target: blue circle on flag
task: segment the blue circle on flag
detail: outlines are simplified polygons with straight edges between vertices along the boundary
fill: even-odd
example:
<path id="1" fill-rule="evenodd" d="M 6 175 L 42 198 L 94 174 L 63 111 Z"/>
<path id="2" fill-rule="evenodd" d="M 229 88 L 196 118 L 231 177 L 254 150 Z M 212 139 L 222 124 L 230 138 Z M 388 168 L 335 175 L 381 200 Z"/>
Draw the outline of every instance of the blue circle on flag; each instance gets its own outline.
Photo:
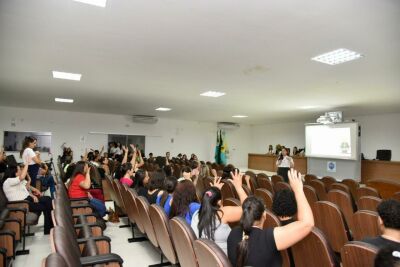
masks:
<path id="1" fill-rule="evenodd" d="M 330 162 L 328 166 L 330 168 L 328 169 L 332 169 L 331 170 L 335 168 L 335 164 L 332 162 Z"/>

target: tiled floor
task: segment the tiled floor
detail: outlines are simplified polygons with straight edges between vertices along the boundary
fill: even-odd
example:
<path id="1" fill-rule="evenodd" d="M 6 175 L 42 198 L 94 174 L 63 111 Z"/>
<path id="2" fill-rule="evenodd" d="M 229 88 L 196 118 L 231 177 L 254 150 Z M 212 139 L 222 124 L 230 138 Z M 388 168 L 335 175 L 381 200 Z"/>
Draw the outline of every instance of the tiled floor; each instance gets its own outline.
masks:
<path id="1" fill-rule="evenodd" d="M 131 267 L 129 266 L 142 267 L 152 264 L 160 263 L 160 256 L 156 249 L 147 241 L 135 243 L 128 243 L 127 240 L 131 235 L 130 228 L 119 228 L 119 225 L 122 224 L 124 219 L 123 218 L 119 224 L 107 223 L 107 228 L 103 234 L 111 238 L 111 246 L 112 252 L 121 256 L 124 261 L 124 266 Z M 17 256 L 13 265 L 15 267 L 40 267 L 43 259 L 51 252 L 49 236 L 43 236 L 43 227 L 33 227 L 31 232 L 35 232 L 35 236 L 31 237 L 27 237 L 27 244 L 26 248 L 30 250 L 30 255 L 25 255 Z M 42 220 L 38 225 L 43 225 Z M 108 207 L 111 203 L 107 202 Z M 19 245 L 18 250 L 22 247 Z"/>

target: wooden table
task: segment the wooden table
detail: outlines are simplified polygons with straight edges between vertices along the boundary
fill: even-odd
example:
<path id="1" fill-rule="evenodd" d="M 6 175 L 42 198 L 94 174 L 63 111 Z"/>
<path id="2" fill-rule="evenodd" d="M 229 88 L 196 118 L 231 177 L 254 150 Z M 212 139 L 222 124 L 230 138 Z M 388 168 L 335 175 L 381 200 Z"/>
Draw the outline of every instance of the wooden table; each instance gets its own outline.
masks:
<path id="1" fill-rule="evenodd" d="M 390 161 L 368 160 L 361 160 L 361 179 L 362 183 L 367 183 L 368 180 L 375 179 L 387 179 L 396 181 L 400 182 L 400 161 Z"/>
<path id="2" fill-rule="evenodd" d="M 248 156 L 248 168 L 250 169 L 263 170 L 271 172 L 277 172 L 276 161 L 278 157 L 276 155 L 260 154 L 249 153 Z M 293 156 L 294 163 L 295 167 L 295 169 L 299 171 L 303 174 L 307 174 L 307 157 Z"/>

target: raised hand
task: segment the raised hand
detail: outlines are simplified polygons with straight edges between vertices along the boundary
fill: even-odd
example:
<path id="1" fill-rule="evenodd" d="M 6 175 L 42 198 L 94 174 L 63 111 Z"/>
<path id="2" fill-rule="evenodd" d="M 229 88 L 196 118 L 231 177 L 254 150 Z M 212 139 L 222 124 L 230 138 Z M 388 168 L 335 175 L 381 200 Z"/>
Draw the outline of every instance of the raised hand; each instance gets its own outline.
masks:
<path id="1" fill-rule="evenodd" d="M 292 168 L 292 169 L 289 170 L 288 173 L 289 182 L 291 187 L 294 192 L 298 191 L 302 191 L 303 189 L 303 184 L 302 180 L 301 173 L 296 171 L 296 170 Z"/>
<path id="2" fill-rule="evenodd" d="M 214 178 L 218 178 L 218 175 L 216 169 L 211 169 L 211 173 Z"/>
<path id="3" fill-rule="evenodd" d="M 122 146 L 122 150 L 126 153 L 128 152 L 128 148 L 126 146 Z"/>
<path id="4" fill-rule="evenodd" d="M 231 172 L 232 182 L 236 188 L 241 188 L 242 186 L 242 176 L 239 171 L 238 169 L 234 169 L 236 170 L 233 172 Z"/>
<path id="5" fill-rule="evenodd" d="M 223 183 L 221 181 L 221 177 L 218 178 L 217 176 L 213 181 L 214 182 L 210 182 L 210 184 L 211 186 L 216 187 L 221 190 L 223 185 Z"/>

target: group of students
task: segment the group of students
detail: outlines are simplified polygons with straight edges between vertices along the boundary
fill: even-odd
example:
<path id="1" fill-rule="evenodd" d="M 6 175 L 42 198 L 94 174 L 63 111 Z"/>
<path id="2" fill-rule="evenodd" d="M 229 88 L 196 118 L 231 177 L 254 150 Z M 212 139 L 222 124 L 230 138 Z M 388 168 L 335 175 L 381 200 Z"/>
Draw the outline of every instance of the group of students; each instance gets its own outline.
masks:
<path id="1" fill-rule="evenodd" d="M 286 175 L 292 189 L 279 191 L 274 194 L 272 211 L 277 214 L 282 226 L 264 229 L 264 223 L 266 219 L 265 206 L 262 200 L 254 196 L 248 196 L 242 188 L 242 174 L 231 165 L 225 167 L 221 177 L 218 177 L 216 170 L 210 170 L 204 162 L 199 162 L 195 156 L 182 169 L 180 177 L 174 177 L 173 165 L 169 164 L 170 158 L 166 155 L 164 165 L 150 174 L 142 168 L 144 161 L 139 150 L 132 146 L 130 150 L 122 146 L 123 155 L 118 167 L 112 172 L 105 167 L 105 172 L 129 187 L 134 188 L 140 196 L 146 197 L 150 204 L 156 204 L 162 206 L 169 219 L 178 216 L 183 217 L 192 228 L 197 237 L 211 239 L 225 252 L 233 266 L 282 266 L 282 260 L 279 251 L 287 249 L 307 236 L 314 226 L 313 214 L 303 191 L 302 175 L 291 168 Z M 40 155 L 34 152 L 37 140 L 27 138 L 20 153 L 25 165 L 17 166 L 7 166 L 2 185 L 4 193 L 9 201 L 20 200 L 28 200 L 30 211 L 44 214 L 44 231 L 47 235 L 53 226 L 51 217 L 53 190 L 50 196 L 46 196 L 32 185 L 32 177 L 41 177 L 47 170 L 40 159 Z M 400 251 L 400 202 L 395 200 L 385 200 L 378 207 L 379 220 L 383 235 L 363 240 L 382 249 L 382 253 L 378 255 L 377 260 L 398 261 L 396 252 Z M 100 151 L 93 151 L 84 156 L 85 160 L 74 163 L 73 172 L 67 184 L 69 198 L 89 198 L 90 203 L 101 218 L 107 214 L 104 201 L 92 195 L 90 190 L 92 186 L 91 169 L 103 169 L 104 159 Z M 223 206 L 221 190 L 224 182 L 232 183 L 237 193 L 242 207 Z M 197 181 L 210 175 L 215 177 L 210 187 L 202 192 L 196 191 Z M 54 185 L 54 179 L 44 178 L 42 182 Z M 238 227 L 231 229 L 229 223 L 240 222 Z M 393 252 L 391 257 L 384 257 L 389 250 Z M 250 186 L 248 175 L 245 183 Z"/>

